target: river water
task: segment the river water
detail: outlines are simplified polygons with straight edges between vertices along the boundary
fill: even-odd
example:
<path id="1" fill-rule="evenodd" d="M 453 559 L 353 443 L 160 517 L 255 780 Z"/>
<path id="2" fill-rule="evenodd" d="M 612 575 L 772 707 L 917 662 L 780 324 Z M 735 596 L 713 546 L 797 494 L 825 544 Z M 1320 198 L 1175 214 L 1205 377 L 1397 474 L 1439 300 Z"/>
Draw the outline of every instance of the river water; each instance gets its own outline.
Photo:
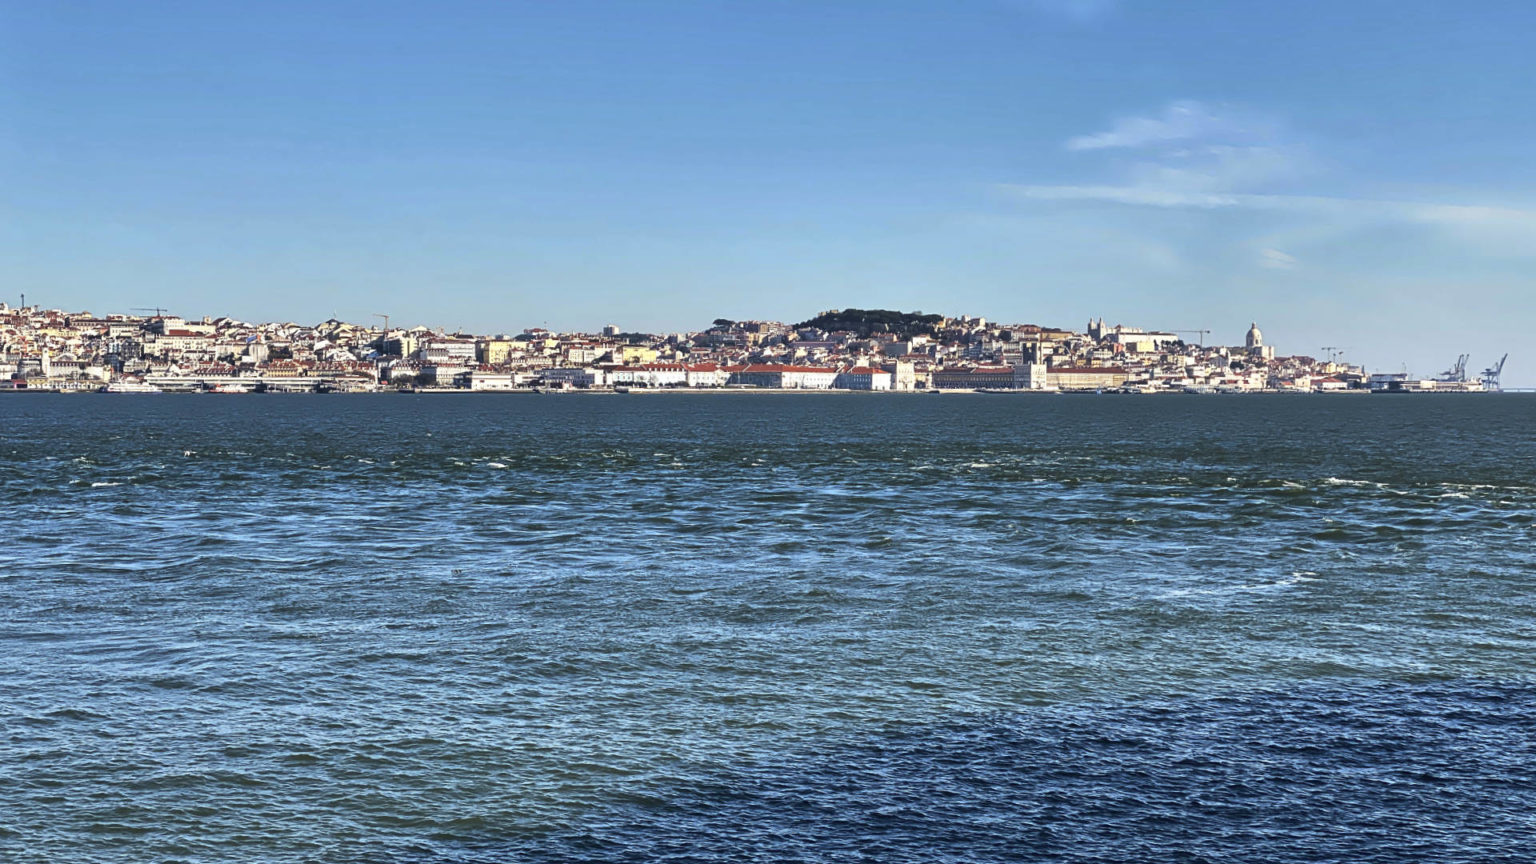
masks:
<path id="1" fill-rule="evenodd" d="M 8 520 L 0 557 L 0 859 L 19 862 L 980 861 L 1530 861 L 1536 830 L 1536 397 L 637 394 L 626 396 L 0 396 L 0 491 Z"/>

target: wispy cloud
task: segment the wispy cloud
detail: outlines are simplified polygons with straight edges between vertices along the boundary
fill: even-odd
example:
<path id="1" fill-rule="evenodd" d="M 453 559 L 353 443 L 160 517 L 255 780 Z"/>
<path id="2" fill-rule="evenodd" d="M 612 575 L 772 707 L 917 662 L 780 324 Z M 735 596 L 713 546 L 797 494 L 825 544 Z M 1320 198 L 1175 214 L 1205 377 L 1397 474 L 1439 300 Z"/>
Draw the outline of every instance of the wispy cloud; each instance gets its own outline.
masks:
<path id="1" fill-rule="evenodd" d="M 1308 148 L 1298 143 L 1283 123 L 1252 112 L 1181 99 L 1150 115 L 1119 118 L 1105 131 L 1069 138 L 1064 145 L 1070 151 L 1104 158 L 1103 169 L 1114 181 L 1100 184 L 1003 186 L 1010 195 L 1037 201 L 1096 201 L 1129 206 L 1186 209 L 1236 209 L 1298 214 L 1310 218 L 1327 218 L 1345 225 L 1394 223 L 1436 226 L 1456 236 L 1495 248 L 1536 253 L 1536 209 L 1475 204 L 1376 199 L 1289 192 L 1297 180 L 1316 179 L 1317 168 Z M 1298 263 L 1289 254 L 1266 248 L 1259 260 L 1260 266 L 1286 270 Z"/>
<path id="2" fill-rule="evenodd" d="M 1208 105 L 1192 99 L 1172 102 L 1156 114 L 1118 118 L 1107 130 L 1071 138 L 1064 143 L 1067 150 L 1104 161 L 1106 169 L 1123 176 L 1122 184 L 1132 195 L 1187 198 L 1222 193 L 1242 193 L 1262 190 L 1267 184 L 1303 175 L 1310 170 L 1312 160 L 1306 148 L 1292 140 L 1279 121 L 1249 111 Z"/>
<path id="3" fill-rule="evenodd" d="M 1076 151 L 1121 148 L 1136 148 L 1182 142 L 1224 142 L 1229 145 L 1238 141 L 1269 141 L 1275 137 L 1275 130 L 1271 122 L 1258 117 L 1219 113 L 1202 102 L 1191 100 L 1181 100 L 1170 103 L 1157 115 L 1123 117 L 1114 122 L 1110 129 L 1096 133 L 1074 137 L 1065 142 L 1067 149 Z"/>
<path id="4" fill-rule="evenodd" d="M 1080 21 L 1092 21 L 1103 17 L 1115 10 L 1120 0 L 1027 0 L 1031 5 L 1038 10 Z"/>
<path id="5" fill-rule="evenodd" d="M 1287 270 L 1295 269 L 1298 263 L 1297 258 L 1277 249 L 1267 248 L 1260 251 L 1259 258 L 1259 266 L 1266 269 Z"/>
<path id="6" fill-rule="evenodd" d="M 1254 210 L 1285 211 L 1318 215 L 1369 216 L 1413 223 L 1453 226 L 1481 226 L 1498 225 L 1536 230 L 1536 210 L 1506 207 L 1305 195 L 1197 192 L 1146 185 L 1045 185 L 1037 186 L 1004 184 L 1001 189 L 1018 197 L 1048 201 L 1098 201 L 1129 205 L 1189 209 L 1243 208 Z"/>

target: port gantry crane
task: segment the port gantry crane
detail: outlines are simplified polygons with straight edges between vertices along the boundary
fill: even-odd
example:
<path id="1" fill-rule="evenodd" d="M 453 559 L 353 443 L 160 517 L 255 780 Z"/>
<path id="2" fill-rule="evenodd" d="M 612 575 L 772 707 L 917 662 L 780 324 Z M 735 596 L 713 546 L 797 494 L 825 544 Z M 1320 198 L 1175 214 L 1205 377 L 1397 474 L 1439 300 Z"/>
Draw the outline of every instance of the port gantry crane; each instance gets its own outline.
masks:
<path id="1" fill-rule="evenodd" d="M 1442 373 L 1439 380 L 1447 382 L 1455 382 L 1460 383 L 1466 381 L 1466 365 L 1471 355 L 1465 354 L 1461 354 L 1452 368 Z"/>
<path id="2" fill-rule="evenodd" d="M 1483 377 L 1483 381 L 1485 389 L 1496 392 L 1501 390 L 1500 378 L 1506 361 L 1508 357 L 1507 353 L 1494 365 L 1484 370 Z"/>

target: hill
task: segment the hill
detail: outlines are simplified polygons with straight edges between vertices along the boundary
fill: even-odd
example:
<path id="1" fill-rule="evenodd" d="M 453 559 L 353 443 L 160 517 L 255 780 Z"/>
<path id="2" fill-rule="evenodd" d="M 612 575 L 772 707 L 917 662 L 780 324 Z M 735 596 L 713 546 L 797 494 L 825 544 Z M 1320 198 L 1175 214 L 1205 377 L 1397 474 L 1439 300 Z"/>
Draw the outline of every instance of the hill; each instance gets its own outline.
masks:
<path id="1" fill-rule="evenodd" d="M 844 309 L 825 312 L 807 321 L 796 324 L 796 328 L 815 328 L 827 331 L 854 331 L 864 338 L 876 333 L 893 333 L 904 339 L 916 335 L 930 335 L 935 333 L 943 319 L 941 315 L 916 312 L 907 313 L 891 310 L 879 310 Z"/>

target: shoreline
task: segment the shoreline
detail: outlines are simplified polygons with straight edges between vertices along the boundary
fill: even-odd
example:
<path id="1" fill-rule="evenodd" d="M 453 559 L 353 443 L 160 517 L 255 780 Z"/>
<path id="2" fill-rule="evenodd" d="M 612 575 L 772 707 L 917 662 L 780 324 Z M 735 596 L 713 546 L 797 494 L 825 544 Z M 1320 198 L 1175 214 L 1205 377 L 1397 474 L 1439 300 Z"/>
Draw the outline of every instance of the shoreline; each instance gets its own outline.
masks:
<path id="1" fill-rule="evenodd" d="M 1534 391 L 1519 388 L 1494 391 L 1469 390 L 1465 391 L 1394 393 L 1374 393 L 1370 390 L 1308 391 L 1258 390 L 1231 392 L 1192 393 L 1180 390 L 1153 392 L 1127 392 L 1115 390 L 1024 390 L 942 389 L 872 391 L 868 390 L 795 388 L 646 388 L 623 391 L 611 389 L 530 390 L 473 390 L 452 388 L 407 390 L 341 391 L 326 392 L 285 390 L 232 393 L 198 390 L 163 390 L 152 392 L 106 393 L 92 389 L 18 388 L 0 390 L 0 394 L 143 396 L 169 395 L 184 396 L 206 395 L 309 396 L 574 396 L 614 396 L 686 394 L 691 395 L 779 395 L 886 396 L 957 395 L 1046 397 L 1051 396 L 1200 396 L 1342 396 L 1365 395 L 1461 396 L 1469 395 L 1528 394 Z"/>

